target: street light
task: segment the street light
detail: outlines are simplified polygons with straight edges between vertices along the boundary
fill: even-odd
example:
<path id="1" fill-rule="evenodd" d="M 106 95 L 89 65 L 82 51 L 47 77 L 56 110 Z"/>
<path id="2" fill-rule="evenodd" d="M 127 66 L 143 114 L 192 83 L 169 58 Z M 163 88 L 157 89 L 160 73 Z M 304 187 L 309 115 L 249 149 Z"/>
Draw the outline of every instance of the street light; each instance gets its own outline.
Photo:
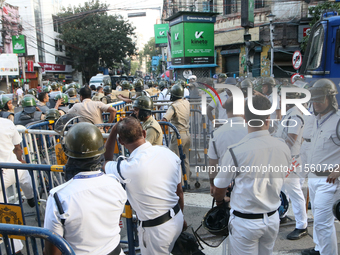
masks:
<path id="1" fill-rule="evenodd" d="M 266 17 L 269 19 L 270 23 L 270 36 L 271 52 L 271 58 L 270 69 L 271 67 L 270 73 L 271 77 L 274 77 L 273 70 L 274 53 L 274 49 L 273 36 L 273 21 L 276 16 L 271 13 Z"/>

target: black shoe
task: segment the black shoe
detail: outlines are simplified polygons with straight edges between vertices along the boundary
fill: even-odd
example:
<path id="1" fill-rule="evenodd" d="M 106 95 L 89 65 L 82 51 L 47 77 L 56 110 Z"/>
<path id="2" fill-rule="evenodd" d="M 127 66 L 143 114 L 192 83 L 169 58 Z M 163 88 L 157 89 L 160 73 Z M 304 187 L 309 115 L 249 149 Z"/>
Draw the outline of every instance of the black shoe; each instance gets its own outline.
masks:
<path id="1" fill-rule="evenodd" d="M 303 229 L 297 229 L 297 227 L 294 231 L 287 235 L 287 239 L 292 240 L 297 240 L 308 234 L 308 230 L 307 228 Z"/>
<path id="2" fill-rule="evenodd" d="M 28 206 L 29 205 L 31 208 L 35 207 L 35 202 L 34 198 L 30 198 L 32 199 L 27 199 Z"/>
<path id="3" fill-rule="evenodd" d="M 280 218 L 280 224 L 282 224 L 287 223 L 288 219 L 288 217 L 286 216 L 282 218 Z"/>
<path id="4" fill-rule="evenodd" d="M 308 205 L 308 210 L 311 210 L 311 202 L 309 202 Z"/>
<path id="5" fill-rule="evenodd" d="M 313 248 L 305 250 L 302 251 L 302 255 L 320 255 L 320 252 L 319 251 L 315 251 L 315 249 Z"/>

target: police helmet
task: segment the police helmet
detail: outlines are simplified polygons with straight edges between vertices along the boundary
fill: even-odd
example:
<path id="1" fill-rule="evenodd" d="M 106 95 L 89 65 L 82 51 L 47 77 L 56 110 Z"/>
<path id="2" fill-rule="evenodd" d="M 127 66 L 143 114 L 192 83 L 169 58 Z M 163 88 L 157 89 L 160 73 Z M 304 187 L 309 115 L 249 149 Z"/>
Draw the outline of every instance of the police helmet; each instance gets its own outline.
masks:
<path id="1" fill-rule="evenodd" d="M 103 92 L 106 94 L 108 94 L 112 93 L 112 91 L 111 86 L 108 85 L 103 88 Z"/>
<path id="2" fill-rule="evenodd" d="M 52 90 L 57 90 L 58 88 L 58 84 L 55 82 L 54 81 L 51 85 Z"/>
<path id="3" fill-rule="evenodd" d="M 77 92 L 75 88 L 71 88 L 67 90 L 67 93 L 69 97 L 73 97 L 77 95 Z"/>
<path id="4" fill-rule="evenodd" d="M 130 91 L 134 90 L 135 89 L 133 84 L 131 82 L 130 84 Z"/>
<path id="5" fill-rule="evenodd" d="M 139 97 L 133 102 L 133 107 L 143 110 L 153 111 L 153 101 L 147 96 L 143 95 Z"/>
<path id="6" fill-rule="evenodd" d="M 62 92 L 65 93 L 68 89 L 68 85 L 64 85 L 62 88 Z"/>
<path id="7" fill-rule="evenodd" d="M 218 78 L 227 78 L 227 75 L 224 73 L 220 73 L 219 75 L 218 73 Z"/>
<path id="8" fill-rule="evenodd" d="M 153 87 L 157 87 L 159 85 L 157 81 L 154 81 L 153 83 Z"/>
<path id="9" fill-rule="evenodd" d="M 179 84 L 184 88 L 185 88 L 187 84 L 186 83 L 184 80 L 181 79 L 179 80 L 175 83 Z"/>
<path id="10" fill-rule="evenodd" d="M 229 219 L 230 215 L 230 211 L 226 203 L 224 206 L 216 206 L 209 210 L 205 215 L 202 221 L 202 226 L 209 232 L 214 235 L 227 236 L 229 235 L 228 226 Z"/>
<path id="11" fill-rule="evenodd" d="M 167 87 L 167 83 L 164 81 L 160 81 L 159 85 L 159 89 L 162 90 Z"/>
<path id="12" fill-rule="evenodd" d="M 232 77 L 228 77 L 225 82 L 225 84 L 234 85 L 238 84 L 237 83 L 236 79 Z"/>
<path id="13" fill-rule="evenodd" d="M 68 96 L 67 95 L 63 93 L 61 93 L 57 94 L 54 98 L 55 102 L 56 101 L 60 99 L 61 99 L 65 100 L 63 102 L 63 104 L 67 104 L 68 102 Z"/>
<path id="14" fill-rule="evenodd" d="M 253 88 L 253 84 L 251 80 L 250 79 L 247 79 L 243 80 L 240 84 L 240 88 L 242 89 Z"/>
<path id="15" fill-rule="evenodd" d="M 269 85 L 267 86 L 275 87 L 277 84 L 274 78 L 272 77 L 265 77 L 262 82 L 263 85 Z"/>
<path id="16" fill-rule="evenodd" d="M 52 109 L 47 110 L 45 114 L 45 120 L 51 120 L 55 121 L 61 117 L 59 116 L 61 116 L 59 111 L 56 109 L 52 108 Z"/>
<path id="17" fill-rule="evenodd" d="M 137 88 L 142 88 L 143 90 L 144 87 L 143 80 L 139 79 L 137 80 L 136 80 L 134 85 L 136 89 Z"/>
<path id="18" fill-rule="evenodd" d="M 172 87 L 170 91 L 171 97 L 171 98 L 175 99 L 175 100 L 183 97 L 184 95 L 184 88 L 178 83 L 173 86 Z"/>
<path id="19" fill-rule="evenodd" d="M 24 97 L 21 102 L 23 109 L 24 112 L 30 114 L 35 112 L 36 110 L 36 103 L 35 98 L 31 95 L 29 96 L 24 96 Z"/>
<path id="20" fill-rule="evenodd" d="M 130 88 L 130 83 L 128 81 L 124 80 L 121 85 L 122 89 L 125 90 L 129 90 Z"/>
<path id="21" fill-rule="evenodd" d="M 52 86 L 48 85 L 44 88 L 43 92 L 45 92 L 49 93 L 51 91 L 51 87 Z"/>
<path id="22" fill-rule="evenodd" d="M 72 83 L 70 84 L 69 84 L 67 88 L 69 89 L 72 88 L 77 89 L 77 88 L 76 84 Z"/>
<path id="23" fill-rule="evenodd" d="M 0 97 L 0 109 L 3 109 L 7 103 L 11 100 L 10 98 L 1 94 Z"/>
<path id="24" fill-rule="evenodd" d="M 335 110 L 339 109 L 338 108 L 338 103 L 335 96 L 338 92 L 336 86 L 332 80 L 324 78 L 315 82 L 311 88 L 309 90 L 311 93 L 311 97 L 310 102 L 322 103 L 325 102 L 326 97 L 329 97 L 330 101 L 329 107 L 333 108 Z"/>
<path id="25" fill-rule="evenodd" d="M 100 155 L 105 152 L 104 142 L 103 137 L 99 129 L 95 125 L 86 122 L 82 122 L 75 125 L 69 129 L 63 141 L 63 147 L 66 155 L 71 158 L 82 159 L 92 158 Z"/>
<path id="26" fill-rule="evenodd" d="M 29 89 L 27 93 L 33 95 L 35 98 L 37 96 L 37 92 L 33 89 Z"/>

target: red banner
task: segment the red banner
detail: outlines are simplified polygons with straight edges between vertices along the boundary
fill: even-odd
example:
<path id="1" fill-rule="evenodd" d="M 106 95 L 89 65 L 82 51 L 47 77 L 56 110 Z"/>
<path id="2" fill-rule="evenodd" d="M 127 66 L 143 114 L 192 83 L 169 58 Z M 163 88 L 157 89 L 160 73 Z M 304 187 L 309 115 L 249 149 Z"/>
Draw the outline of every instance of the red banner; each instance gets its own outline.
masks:
<path id="1" fill-rule="evenodd" d="M 64 65 L 55 64 L 43 63 L 39 62 L 39 64 L 42 68 L 42 72 L 49 71 L 65 71 L 66 66 Z"/>
<path id="2" fill-rule="evenodd" d="M 27 63 L 27 72 L 34 72 L 34 62 L 32 60 L 28 60 Z"/>

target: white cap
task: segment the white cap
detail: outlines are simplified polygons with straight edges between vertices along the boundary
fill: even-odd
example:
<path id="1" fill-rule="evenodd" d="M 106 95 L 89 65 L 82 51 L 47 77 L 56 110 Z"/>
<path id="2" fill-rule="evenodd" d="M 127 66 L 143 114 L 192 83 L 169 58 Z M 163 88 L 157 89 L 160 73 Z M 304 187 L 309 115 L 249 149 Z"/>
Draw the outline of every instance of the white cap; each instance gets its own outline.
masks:
<path id="1" fill-rule="evenodd" d="M 189 76 L 189 80 L 192 80 L 192 78 L 195 82 L 197 79 L 198 78 L 194 75 L 190 75 L 192 76 Z"/>

